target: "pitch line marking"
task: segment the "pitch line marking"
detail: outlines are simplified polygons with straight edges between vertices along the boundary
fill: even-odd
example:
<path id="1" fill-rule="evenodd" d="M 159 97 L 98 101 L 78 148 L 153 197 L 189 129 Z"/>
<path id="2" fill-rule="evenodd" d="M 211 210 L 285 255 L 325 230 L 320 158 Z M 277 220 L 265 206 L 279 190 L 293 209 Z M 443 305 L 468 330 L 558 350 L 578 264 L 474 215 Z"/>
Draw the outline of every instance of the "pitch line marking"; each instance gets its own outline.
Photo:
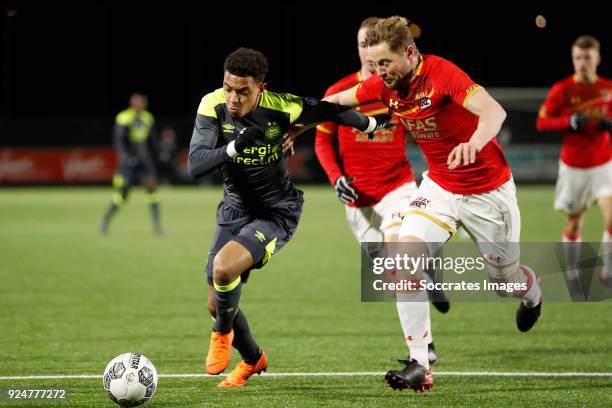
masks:
<path id="1" fill-rule="evenodd" d="M 435 376 L 458 376 L 491 377 L 612 377 L 612 372 L 503 372 L 481 371 L 435 371 Z M 385 372 L 277 372 L 275 373 L 262 373 L 262 377 L 344 377 L 367 376 L 383 376 Z M 84 375 L 43 375 L 21 376 L 0 376 L 0 380 L 44 380 L 67 379 L 102 379 L 102 374 L 86 374 Z M 159 378 L 206 378 L 221 377 L 225 375 L 214 375 L 195 373 L 193 374 L 160 374 Z"/>

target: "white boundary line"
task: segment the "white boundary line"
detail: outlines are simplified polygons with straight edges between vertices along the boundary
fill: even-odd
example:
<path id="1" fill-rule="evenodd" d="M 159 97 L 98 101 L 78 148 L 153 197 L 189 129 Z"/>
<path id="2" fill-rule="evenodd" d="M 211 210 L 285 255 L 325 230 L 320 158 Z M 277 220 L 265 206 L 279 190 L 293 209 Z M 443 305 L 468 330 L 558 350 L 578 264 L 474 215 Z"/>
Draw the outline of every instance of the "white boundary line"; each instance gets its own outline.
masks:
<path id="1" fill-rule="evenodd" d="M 612 377 L 612 372 L 501 372 L 479 371 L 435 371 L 435 376 L 502 377 Z M 343 377 L 366 376 L 383 376 L 385 372 L 282 372 L 275 373 L 262 373 L 266 377 Z M 43 380 L 66 379 L 102 379 L 102 375 L 88 374 L 86 375 L 51 375 L 29 376 L 0 376 L 0 380 Z M 159 378 L 197 378 L 220 377 L 207 374 L 160 374 Z"/>

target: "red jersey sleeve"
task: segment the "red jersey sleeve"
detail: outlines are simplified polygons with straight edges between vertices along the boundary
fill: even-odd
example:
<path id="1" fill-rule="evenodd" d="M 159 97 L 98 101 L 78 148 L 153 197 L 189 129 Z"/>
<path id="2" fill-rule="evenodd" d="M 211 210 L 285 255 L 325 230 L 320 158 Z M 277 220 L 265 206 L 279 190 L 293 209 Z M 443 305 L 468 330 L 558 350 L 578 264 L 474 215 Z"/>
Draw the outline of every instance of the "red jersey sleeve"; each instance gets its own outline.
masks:
<path id="1" fill-rule="evenodd" d="M 383 81 L 378 74 L 374 74 L 367 79 L 361 82 L 356 88 L 354 96 L 355 100 L 361 104 L 363 104 L 375 102 L 382 101 L 382 96 L 385 86 Z"/>
<path id="2" fill-rule="evenodd" d="M 458 104 L 464 107 L 471 96 L 483 88 L 474 82 L 467 74 L 454 64 L 452 62 L 445 60 L 441 60 L 438 67 L 437 82 L 436 87 L 442 95 L 445 95 L 449 97 Z"/>
<path id="3" fill-rule="evenodd" d="M 569 124 L 569 115 L 561 115 L 562 108 L 564 107 L 565 103 L 563 95 L 563 88 L 561 83 L 556 83 L 548 93 L 545 100 L 540 108 L 536 124 L 538 130 L 543 132 L 546 131 L 564 131 L 568 130 Z"/>
<path id="4" fill-rule="evenodd" d="M 342 171 L 337 161 L 336 154 L 333 143 L 337 131 L 329 132 L 322 124 L 317 127 L 315 138 L 315 152 L 320 163 L 326 173 L 331 184 L 333 185 L 338 177 L 342 176 Z"/>
<path id="5" fill-rule="evenodd" d="M 331 184 L 333 185 L 338 177 L 342 176 L 342 171 L 337 161 L 336 154 L 333 144 L 334 138 L 336 137 L 338 125 L 333 122 L 326 122 L 317 126 L 315 137 L 315 152 L 320 163 L 326 173 Z M 328 88 L 324 96 L 332 95 L 340 91 L 335 85 Z"/>

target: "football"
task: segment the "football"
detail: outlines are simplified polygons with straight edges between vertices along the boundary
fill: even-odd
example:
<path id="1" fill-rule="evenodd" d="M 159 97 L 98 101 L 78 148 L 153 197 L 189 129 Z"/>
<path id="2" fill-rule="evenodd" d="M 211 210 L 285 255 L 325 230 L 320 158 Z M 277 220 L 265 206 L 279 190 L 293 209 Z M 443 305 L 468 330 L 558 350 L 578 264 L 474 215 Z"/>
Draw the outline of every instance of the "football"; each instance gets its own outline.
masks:
<path id="1" fill-rule="evenodd" d="M 150 399 L 156 391 L 158 378 L 157 372 L 151 361 L 144 356 L 138 353 L 124 353 L 114 358 L 108 363 L 104 372 L 103 381 L 104 388 L 111 400 L 123 407 L 131 407 L 143 404 Z"/>

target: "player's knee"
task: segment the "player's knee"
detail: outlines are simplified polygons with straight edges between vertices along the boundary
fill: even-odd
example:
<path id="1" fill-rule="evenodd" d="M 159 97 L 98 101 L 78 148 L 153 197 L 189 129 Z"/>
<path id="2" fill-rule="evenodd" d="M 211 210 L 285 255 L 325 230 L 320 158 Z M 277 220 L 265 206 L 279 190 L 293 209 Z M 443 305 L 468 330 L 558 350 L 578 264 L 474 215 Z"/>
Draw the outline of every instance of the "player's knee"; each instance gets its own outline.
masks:
<path id="1" fill-rule="evenodd" d="M 424 266 L 422 262 L 428 255 L 428 249 L 425 242 L 418 238 L 410 236 L 396 238 L 395 242 L 386 242 L 387 254 L 387 258 L 400 259 L 400 265 L 408 265 L 408 268 L 399 266 L 395 272 L 396 280 L 418 280 L 422 279 Z"/>
<path id="2" fill-rule="evenodd" d="M 216 284 L 222 285 L 226 285 L 234 281 L 236 279 L 231 272 L 230 264 L 225 257 L 221 256 L 220 257 L 218 253 L 213 260 L 213 279 Z"/>

